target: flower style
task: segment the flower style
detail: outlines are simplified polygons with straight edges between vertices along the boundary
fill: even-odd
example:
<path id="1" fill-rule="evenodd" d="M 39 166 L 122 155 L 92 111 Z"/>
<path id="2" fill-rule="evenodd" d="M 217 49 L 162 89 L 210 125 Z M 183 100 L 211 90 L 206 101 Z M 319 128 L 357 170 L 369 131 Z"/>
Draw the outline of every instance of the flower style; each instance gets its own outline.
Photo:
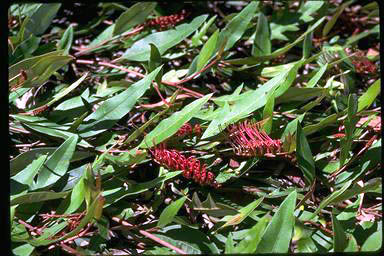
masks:
<path id="1" fill-rule="evenodd" d="M 153 149 L 149 150 L 152 156 L 154 161 L 163 166 L 169 169 L 176 170 L 183 170 L 183 176 L 188 179 L 192 179 L 196 182 L 202 185 L 209 185 L 214 187 L 218 187 L 218 184 L 215 180 L 215 176 L 213 173 L 206 170 L 206 164 L 201 165 L 200 161 L 193 156 L 188 157 L 188 158 L 176 150 L 168 150 L 163 142 L 161 144 Z"/>
<path id="2" fill-rule="evenodd" d="M 233 148 L 236 155 L 243 156 L 256 156 L 261 157 L 267 154 L 274 154 L 280 152 L 282 147 L 282 143 L 279 139 L 275 140 L 270 138 L 265 132 L 261 130 L 260 123 L 252 122 L 246 120 L 236 124 L 231 125 L 226 129 L 229 134 L 229 142 Z"/>

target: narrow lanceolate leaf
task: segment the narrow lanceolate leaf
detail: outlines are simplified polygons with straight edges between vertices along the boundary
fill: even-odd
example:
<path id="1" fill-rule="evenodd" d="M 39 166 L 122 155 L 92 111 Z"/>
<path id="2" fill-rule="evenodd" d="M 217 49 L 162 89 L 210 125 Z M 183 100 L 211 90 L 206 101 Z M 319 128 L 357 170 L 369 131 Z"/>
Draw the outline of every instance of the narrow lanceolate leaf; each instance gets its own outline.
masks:
<path id="1" fill-rule="evenodd" d="M 227 117 L 228 113 L 229 115 L 230 109 L 229 105 L 227 101 L 226 102 L 225 100 L 224 105 L 221 109 L 219 115 L 218 113 L 217 118 L 214 118 L 210 123 L 208 127 L 205 131 L 201 138 L 202 139 L 204 139 L 214 135 L 214 134 L 218 133 L 216 129 L 217 129 L 218 125 L 220 125 L 223 121 L 226 115 Z"/>
<path id="2" fill-rule="evenodd" d="M 23 170 L 11 178 L 11 185 L 13 180 L 21 184 L 27 185 L 27 190 L 33 183 L 34 178 L 40 169 L 47 158 L 47 155 L 42 155 L 30 164 Z M 15 194 L 13 193 L 12 193 L 14 188 L 15 187 L 11 186 L 11 195 Z"/>
<path id="3" fill-rule="evenodd" d="M 230 254 L 234 253 L 234 244 L 231 233 L 229 233 L 229 234 L 226 241 L 225 246 L 225 254 Z"/>
<path id="4" fill-rule="evenodd" d="M 185 195 L 184 197 L 183 197 L 172 203 L 164 209 L 159 218 L 159 222 L 158 222 L 157 226 L 161 228 L 172 222 L 177 213 L 183 205 L 186 199 Z"/>
<path id="5" fill-rule="evenodd" d="M 137 3 L 135 4 L 126 11 L 120 15 L 116 21 L 113 32 L 113 36 L 120 34 L 127 31 L 137 25 L 143 23 L 149 14 L 153 11 L 156 6 L 157 2 L 140 2 L 142 3 Z"/>
<path id="6" fill-rule="evenodd" d="M 267 213 L 259 220 L 257 224 L 252 227 L 247 233 L 243 240 L 240 241 L 235 248 L 234 248 L 232 253 L 255 253 L 256 250 L 263 236 L 263 234 L 267 225 L 269 221 L 269 217 Z"/>
<path id="7" fill-rule="evenodd" d="M 306 59 L 310 57 L 311 49 L 312 51 L 312 46 L 313 32 L 312 32 L 308 34 L 307 34 L 304 39 L 303 44 L 303 59 Z"/>
<path id="8" fill-rule="evenodd" d="M 343 166 L 349 155 L 349 152 L 351 148 L 353 139 L 353 134 L 356 127 L 356 125 L 359 119 L 356 115 L 358 108 L 357 96 L 354 94 L 350 94 L 348 100 L 348 113 L 347 118 L 344 123 L 346 136 L 340 140 L 341 147 L 340 158 L 340 166 Z"/>
<path id="9" fill-rule="evenodd" d="M 44 201 L 57 199 L 66 197 L 67 196 L 69 192 L 53 192 L 46 191 L 42 192 L 32 192 L 25 194 L 15 196 L 11 198 L 10 205 L 25 204 L 29 204 L 37 202 L 41 202 Z"/>
<path id="10" fill-rule="evenodd" d="M 306 87 L 312 88 L 313 87 L 316 85 L 327 69 L 328 65 L 329 64 L 326 64 L 322 66 L 321 67 L 317 73 L 310 79 Z"/>
<path id="11" fill-rule="evenodd" d="M 237 214 L 233 216 L 226 216 L 221 220 L 227 222 L 222 226 L 219 228 L 223 228 L 228 226 L 237 225 L 239 224 L 255 210 L 260 204 L 263 201 L 264 197 L 258 199 L 239 210 L 239 214 Z"/>
<path id="12" fill-rule="evenodd" d="M 315 177 L 315 164 L 314 162 L 312 153 L 309 145 L 305 135 L 301 126 L 298 122 L 297 125 L 296 147 L 296 149 L 298 166 L 302 171 L 304 175 L 305 180 L 308 184 L 312 184 L 313 180 Z"/>
<path id="13" fill-rule="evenodd" d="M 266 228 L 261 240 L 256 249 L 256 253 L 287 253 L 289 248 L 290 243 L 292 236 L 295 219 L 294 213 L 296 202 L 297 192 L 293 190 L 282 203 L 270 222 Z"/>
<path id="14" fill-rule="evenodd" d="M 143 141 L 138 147 L 145 148 L 151 147 L 161 142 L 175 134 L 182 125 L 190 120 L 200 109 L 209 99 L 213 94 L 208 94 L 202 98 L 198 99 L 186 106 L 181 110 L 173 114 L 169 117 L 163 120 L 148 134 L 146 136 Z"/>
<path id="15" fill-rule="evenodd" d="M 72 91 L 78 87 L 84 80 L 87 77 L 88 73 L 87 73 L 82 76 L 82 77 L 72 84 L 67 88 L 55 95 L 52 100 L 48 103 L 47 104 L 47 105 L 51 105 L 56 102 L 58 101 L 67 95 Z"/>
<path id="16" fill-rule="evenodd" d="M 129 48 L 127 50 L 121 58 L 134 61 L 148 61 L 150 56 L 150 43 L 155 44 L 159 50 L 160 54 L 164 54 L 166 51 L 179 43 L 191 34 L 198 29 L 198 28 L 206 19 L 209 15 L 202 15 L 195 18 L 191 23 L 187 24 L 182 24 L 175 27 L 175 29 L 171 29 L 166 31 L 154 33 L 136 42 Z"/>
<path id="17" fill-rule="evenodd" d="M 112 127 L 115 123 L 126 115 L 132 109 L 136 102 L 149 88 L 151 83 L 155 78 L 158 73 L 162 67 L 159 67 L 141 80 L 135 83 L 123 92 L 107 100 L 93 113 L 84 120 L 85 123 L 79 126 L 79 132 L 82 137 L 88 137 L 96 135 Z"/>
<path id="18" fill-rule="evenodd" d="M 260 11 L 259 15 L 254 42 L 252 50 L 252 56 L 263 56 L 270 55 L 271 53 L 271 43 L 269 26 L 268 21 L 264 14 Z"/>
<path id="19" fill-rule="evenodd" d="M 348 240 L 345 231 L 342 226 L 340 222 L 337 219 L 333 210 L 332 212 L 332 226 L 334 234 L 333 239 L 333 243 L 334 251 L 337 252 L 344 252 L 348 245 Z"/>
<path id="20" fill-rule="evenodd" d="M 351 1 L 349 1 L 339 6 L 336 10 L 336 11 L 332 17 L 325 25 L 322 32 L 323 37 L 327 35 L 331 30 L 332 28 L 335 24 L 337 20 L 340 15 L 344 10 L 347 7 L 353 2 L 355 1 L 353 0 Z"/>
<path id="21" fill-rule="evenodd" d="M 83 202 L 85 198 L 85 188 L 84 177 L 82 177 L 74 187 L 72 190 L 71 195 L 70 205 L 69 205 L 64 214 L 70 214 L 74 212 L 80 207 Z"/>
<path id="22" fill-rule="evenodd" d="M 218 42 L 218 49 L 220 49 L 224 43 L 225 44 L 224 51 L 230 49 L 241 37 L 244 33 L 249 23 L 253 17 L 256 10 L 260 2 L 252 2 L 239 13 L 230 21 L 220 34 Z"/>
<path id="23" fill-rule="evenodd" d="M 216 47 L 217 40 L 219 35 L 219 30 L 216 30 L 214 33 L 203 46 L 199 55 L 197 64 L 196 69 L 196 70 L 200 70 L 206 65 L 208 61 L 212 56 Z"/>
<path id="24" fill-rule="evenodd" d="M 358 108 L 357 112 L 359 112 L 366 108 L 368 108 L 373 102 L 379 94 L 381 89 L 380 88 L 381 79 L 379 79 L 373 83 L 363 95 L 359 97 L 358 102 Z"/>
<path id="25" fill-rule="evenodd" d="M 67 54 L 68 54 L 70 49 L 72 45 L 73 39 L 74 34 L 73 27 L 71 24 L 64 33 L 60 41 L 59 42 L 58 48 L 64 50 L 64 53 Z"/>
<path id="26" fill-rule="evenodd" d="M 342 188 L 336 191 L 335 191 L 321 202 L 319 206 L 317 207 L 315 211 L 308 219 L 309 220 L 310 220 L 316 216 L 323 208 L 331 204 L 346 192 L 347 189 L 351 186 L 352 182 L 353 181 L 347 181 Z"/>
<path id="27" fill-rule="evenodd" d="M 273 109 L 274 109 L 275 101 L 275 95 L 274 90 L 272 90 L 268 93 L 267 97 L 267 101 L 263 111 L 263 120 L 267 120 L 263 127 L 264 131 L 268 134 L 272 131 Z"/>
<path id="28" fill-rule="evenodd" d="M 63 176 L 64 176 L 68 168 L 77 144 L 78 137 L 77 135 L 73 135 L 66 140 L 52 155 L 46 162 L 45 164 L 39 172 L 36 184 L 33 187 L 33 189 L 43 188 L 49 186 L 53 184 Z"/>

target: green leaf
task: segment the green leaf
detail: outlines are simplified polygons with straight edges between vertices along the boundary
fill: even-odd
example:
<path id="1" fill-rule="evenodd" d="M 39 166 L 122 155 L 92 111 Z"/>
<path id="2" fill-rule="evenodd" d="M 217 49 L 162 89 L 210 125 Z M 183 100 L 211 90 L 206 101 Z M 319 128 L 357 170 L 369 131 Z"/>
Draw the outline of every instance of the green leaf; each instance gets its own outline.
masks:
<path id="1" fill-rule="evenodd" d="M 171 116 L 161 121 L 151 132 L 147 134 L 142 142 L 139 146 L 141 148 L 148 148 L 160 143 L 174 134 L 175 134 L 182 125 L 190 120 L 200 109 L 210 98 L 213 94 L 209 94 L 201 98 L 194 101 L 186 106 L 181 110 L 172 114 Z"/>
<path id="2" fill-rule="evenodd" d="M 293 42 L 289 43 L 285 46 L 281 48 L 276 50 L 269 55 L 263 56 L 255 56 L 237 59 L 227 60 L 225 61 L 231 64 L 237 65 L 241 65 L 245 64 L 252 65 L 272 59 L 281 55 L 285 53 L 304 39 L 306 35 L 312 32 L 313 31 L 324 21 L 325 17 L 324 17 L 320 19 L 313 25 L 314 26 L 309 27 L 307 31 L 305 32 Z M 272 31 L 272 34 L 271 39 L 275 39 L 273 37 L 274 29 L 271 22 L 271 27 L 270 31 Z"/>
<path id="3" fill-rule="evenodd" d="M 13 255 L 18 256 L 27 256 L 31 255 L 35 248 L 35 247 L 27 243 L 22 245 L 21 245 L 17 247 L 12 250 Z"/>
<path id="4" fill-rule="evenodd" d="M 292 236 L 295 219 L 294 212 L 296 203 L 297 193 L 295 190 L 288 195 L 272 218 L 271 222 L 267 226 L 259 244 L 257 245 L 256 253 L 287 253 L 289 248 L 290 243 Z"/>
<path id="5" fill-rule="evenodd" d="M 136 25 L 143 23 L 151 12 L 153 11 L 157 4 L 156 2 L 140 2 L 142 3 L 137 3 L 132 6 L 126 11 L 120 15 L 116 21 L 113 31 L 113 36 L 118 35 L 127 31 L 132 28 Z"/>
<path id="6" fill-rule="evenodd" d="M 46 82 L 50 77 L 51 75 L 74 59 L 72 56 L 62 55 L 58 56 L 48 56 L 41 59 L 28 70 L 27 69 L 28 80 L 24 83 L 23 87 L 39 86 Z"/>
<path id="7" fill-rule="evenodd" d="M 218 49 L 220 49 L 224 43 L 225 44 L 224 51 L 226 51 L 231 48 L 232 48 L 235 43 L 241 38 L 247 28 L 249 23 L 253 17 L 256 10 L 258 8 L 259 2 L 251 2 L 239 13 L 234 17 L 231 20 L 221 32 L 219 36 L 218 43 Z"/>
<path id="8" fill-rule="evenodd" d="M 49 186 L 53 184 L 63 176 L 64 176 L 68 168 L 77 144 L 78 137 L 77 135 L 73 135 L 66 140 L 49 158 L 46 162 L 43 167 L 39 172 L 36 184 L 33 184 L 32 188 L 37 189 Z"/>
<path id="9" fill-rule="evenodd" d="M 271 53 L 271 43 L 269 27 L 268 21 L 264 14 L 260 11 L 259 15 L 255 36 L 252 49 L 252 56 L 261 56 L 270 55 Z"/>
<path id="10" fill-rule="evenodd" d="M 337 122 L 338 114 L 332 114 L 323 119 L 318 123 L 310 125 L 305 126 L 303 129 L 305 135 L 307 136 L 316 132 L 332 124 Z"/>
<path id="11" fill-rule="evenodd" d="M 219 30 L 216 30 L 212 35 L 207 41 L 202 48 L 199 55 L 198 54 L 198 59 L 197 63 L 196 70 L 200 70 L 206 65 L 208 61 L 212 56 L 216 48 L 217 41 L 219 34 Z"/>
<path id="12" fill-rule="evenodd" d="M 300 124 L 298 122 L 297 125 L 296 147 L 297 160 L 299 168 L 302 170 L 305 180 L 308 184 L 312 184 L 313 181 L 315 177 L 315 165 L 310 147 L 303 131 Z"/>
<path id="13" fill-rule="evenodd" d="M 289 70 L 283 72 L 271 79 L 262 86 L 255 90 L 251 90 L 236 97 L 234 97 L 231 110 L 228 115 L 226 115 L 222 122 L 217 124 L 217 127 L 212 127 L 212 130 L 216 132 L 212 135 L 214 135 L 220 132 L 219 126 L 222 130 L 229 124 L 237 121 L 262 107 L 266 104 L 267 98 L 266 96 L 269 91 L 274 90 L 275 97 L 281 96 L 292 84 L 296 77 L 297 71 L 301 64 L 301 61 L 293 67 Z"/>
<path id="14" fill-rule="evenodd" d="M 230 254 L 234 253 L 234 244 L 231 233 L 229 233 L 229 234 L 226 241 L 225 246 L 225 254 Z"/>
<path id="15" fill-rule="evenodd" d="M 323 37 L 325 37 L 331 30 L 335 24 L 337 20 L 340 15 L 344 10 L 346 8 L 352 3 L 355 1 L 353 0 L 351 0 L 339 6 L 336 11 L 333 15 L 332 17 L 325 25 L 322 32 Z"/>
<path id="16" fill-rule="evenodd" d="M 27 186 L 26 189 L 27 190 L 31 187 L 34 181 L 34 178 L 44 163 L 48 156 L 46 155 L 42 155 L 31 163 L 25 169 L 21 171 L 11 178 L 11 196 L 22 191 L 14 191 L 17 190 L 15 185 L 13 183 L 12 185 L 12 181 L 16 181 L 18 183 L 23 184 Z"/>
<path id="17" fill-rule="evenodd" d="M 54 96 L 52 100 L 47 103 L 49 106 L 60 100 L 71 92 L 79 86 L 85 79 L 87 77 L 88 73 L 87 73 L 82 76 L 82 77 L 65 89 L 61 91 L 55 95 Z"/>
<path id="18" fill-rule="evenodd" d="M 249 254 L 255 253 L 262 238 L 266 227 L 269 221 L 269 217 L 267 213 L 258 221 L 256 225 L 255 225 L 249 230 L 245 236 L 238 244 L 235 248 L 234 247 L 233 253 L 251 253 Z"/>
<path id="19" fill-rule="evenodd" d="M 8 79 L 10 80 L 20 73 L 22 69 L 25 70 L 27 74 L 27 79 L 23 85 L 23 87 L 30 87 L 35 86 L 43 80 L 45 82 L 45 78 L 48 74 L 48 76 L 66 64 L 74 58 L 72 57 L 63 55 L 64 50 L 59 50 L 42 55 L 25 59 L 9 67 L 9 74 Z M 9 84 L 10 87 L 16 83 L 16 80 L 12 80 Z M 44 80 L 40 77 L 44 75 Z"/>
<path id="20" fill-rule="evenodd" d="M 44 127 L 39 125 L 35 125 L 31 123 L 25 123 L 24 125 L 29 128 L 39 133 L 45 134 L 51 136 L 56 137 L 60 139 L 68 139 L 72 136 L 76 135 L 76 134 L 58 129 L 56 128 L 52 128 Z M 89 143 L 82 139 L 81 139 L 78 145 L 83 147 L 88 148 L 92 147 Z"/>
<path id="21" fill-rule="evenodd" d="M 109 26 L 101 33 L 94 39 L 91 42 L 88 46 L 88 48 L 94 47 L 100 44 L 109 40 L 113 37 L 113 32 L 116 24 L 113 24 Z"/>
<path id="22" fill-rule="evenodd" d="M 308 82 L 306 87 L 311 88 L 312 88 L 316 85 L 327 69 L 328 68 L 328 64 L 326 64 L 322 66 L 321 67 L 317 73 L 311 78 L 309 82 Z"/>
<path id="23" fill-rule="evenodd" d="M 74 212 L 80 207 L 83 202 L 85 198 L 85 186 L 84 177 L 85 176 L 81 177 L 77 184 L 73 188 L 71 193 L 70 204 L 66 210 L 65 210 L 64 214 L 70 214 Z"/>
<path id="24" fill-rule="evenodd" d="M 343 195 L 353 182 L 349 181 L 344 184 L 344 186 L 340 189 L 335 191 L 330 195 L 324 199 L 316 209 L 315 212 L 310 215 L 308 219 L 309 220 L 313 219 L 324 207 L 326 207 L 332 203 L 339 197 Z"/>
<path id="25" fill-rule="evenodd" d="M 287 70 L 291 69 L 297 62 L 297 61 L 289 63 L 280 65 L 272 66 L 270 66 L 263 68 L 261 72 L 261 76 L 266 77 L 274 77 L 278 75 Z"/>
<path id="26" fill-rule="evenodd" d="M 307 34 L 304 39 L 303 44 L 303 59 L 306 59 L 310 57 L 310 55 L 312 48 L 313 32 Z"/>
<path id="27" fill-rule="evenodd" d="M 187 24 L 182 24 L 177 26 L 173 29 L 161 32 L 153 33 L 142 39 L 134 43 L 133 46 L 128 49 L 121 58 L 123 59 L 135 61 L 148 61 L 150 54 L 150 43 L 156 44 L 159 50 L 160 54 L 164 54 L 168 50 L 182 41 L 196 30 L 206 19 L 209 15 L 202 15 L 195 18 L 191 23 Z"/>
<path id="28" fill-rule="evenodd" d="M 333 239 L 333 243 L 334 251 L 337 252 L 344 252 L 348 244 L 348 240 L 345 231 L 340 223 L 337 219 L 335 215 L 335 211 L 333 209 L 332 214 L 332 226 L 334 234 Z"/>
<path id="29" fill-rule="evenodd" d="M 375 232 L 369 236 L 361 247 L 361 251 L 363 252 L 370 251 L 377 251 L 381 249 L 382 249 L 383 243 L 383 241 L 382 236 L 383 238 L 382 223 L 381 225 L 379 221 L 378 228 L 379 226 L 378 231 Z"/>
<path id="30" fill-rule="evenodd" d="M 162 228 L 164 227 L 173 221 L 173 219 L 176 215 L 180 209 L 183 205 L 186 199 L 186 197 L 185 196 L 172 203 L 164 209 L 159 218 L 159 220 L 157 226 L 158 227 Z"/>
<path id="31" fill-rule="evenodd" d="M 211 17 L 208 21 L 207 23 L 206 21 L 202 27 L 199 32 L 196 31 L 194 36 L 193 36 L 191 40 L 192 40 L 192 45 L 195 47 L 199 45 L 201 39 L 207 32 L 208 28 L 212 25 L 215 20 L 217 16 L 216 14 L 215 16 Z"/>
<path id="32" fill-rule="evenodd" d="M 71 24 L 66 30 L 63 35 L 60 41 L 59 42 L 58 46 L 58 50 L 64 50 L 64 54 L 68 54 L 70 49 L 72 45 L 73 39 L 74 34 L 73 27 Z"/>
<path id="33" fill-rule="evenodd" d="M 301 123 L 304 118 L 305 114 L 306 113 L 299 115 L 297 118 L 288 123 L 283 133 L 282 134 L 281 138 L 283 138 L 289 134 L 293 134 L 296 133 L 297 129 L 298 122 L 299 123 Z"/>
<path id="34" fill-rule="evenodd" d="M 103 196 L 104 196 L 106 200 L 105 207 L 109 206 L 110 204 L 114 203 L 123 198 L 126 196 L 138 194 L 146 191 L 160 184 L 165 181 L 175 177 L 182 173 L 182 171 L 177 171 L 173 172 L 170 172 L 162 176 L 147 182 L 140 183 L 134 184 L 130 184 L 128 185 L 128 189 L 123 188 L 120 186 L 117 188 L 106 190 L 103 192 Z"/>
<path id="35" fill-rule="evenodd" d="M 263 120 L 269 119 L 264 123 L 263 129 L 267 134 L 271 133 L 272 129 L 273 113 L 274 106 L 275 104 L 275 91 L 273 88 L 267 95 L 267 101 L 264 108 L 263 113 Z"/>
<path id="36" fill-rule="evenodd" d="M 308 22 L 313 20 L 313 17 L 310 16 L 322 7 L 324 3 L 323 1 L 309 1 L 305 2 L 300 2 L 302 3 L 300 7 L 299 11 L 301 14 L 300 18 L 299 19 L 305 22 Z"/>
<path id="37" fill-rule="evenodd" d="M 356 115 L 358 108 L 357 96 L 354 94 L 350 94 L 348 100 L 348 114 L 347 118 L 344 123 L 346 136 L 340 140 L 341 147 L 340 158 L 340 166 L 343 166 L 349 155 L 349 152 L 351 148 L 353 140 L 353 134 L 356 127 L 356 125 L 359 119 Z"/>
<path id="38" fill-rule="evenodd" d="M 381 89 L 380 87 L 381 79 L 379 79 L 373 83 L 363 95 L 359 97 L 358 102 L 358 108 L 357 112 L 359 112 L 369 107 L 374 101 L 379 94 Z"/>
<path id="39" fill-rule="evenodd" d="M 10 205 L 25 204 L 29 204 L 37 202 L 41 202 L 44 201 L 57 199 L 66 197 L 69 193 L 67 192 L 54 192 L 45 191 L 41 192 L 32 192 L 25 194 L 15 196 L 11 197 Z"/>
<path id="40" fill-rule="evenodd" d="M 11 176 L 15 175 L 24 169 L 27 165 L 31 164 L 34 160 L 42 155 L 46 154 L 50 154 L 54 152 L 57 148 L 51 147 L 41 147 L 43 148 L 38 148 L 32 149 L 17 156 L 10 161 L 10 174 Z M 72 162 L 84 159 L 94 155 L 94 153 L 88 152 L 76 151 L 73 156 L 71 160 L 71 162 Z"/>
<path id="41" fill-rule="evenodd" d="M 127 144 L 133 141 L 144 132 L 147 127 L 156 121 L 162 116 L 170 110 L 170 108 L 168 108 L 158 113 L 149 120 L 144 124 L 133 132 L 124 142 L 124 144 Z"/>
<path id="42" fill-rule="evenodd" d="M 161 55 L 158 49 L 154 44 L 150 43 L 150 47 L 151 49 L 150 54 L 150 58 L 148 64 L 149 68 L 149 72 L 151 72 L 161 65 L 162 61 L 161 60 Z"/>
<path id="43" fill-rule="evenodd" d="M 247 217 L 260 205 L 264 198 L 265 197 L 262 197 L 258 199 L 244 207 L 239 210 L 239 213 L 233 216 L 226 216 L 220 220 L 222 221 L 226 221 L 226 223 L 222 226 L 219 228 L 221 229 L 226 227 L 229 226 L 237 225 L 241 223 Z"/>
<path id="44" fill-rule="evenodd" d="M 274 39 L 285 41 L 289 41 L 288 37 L 286 37 L 283 33 L 287 31 L 296 31 L 300 30 L 297 23 L 289 24 L 281 24 L 273 22 L 271 22 L 270 25 L 271 36 L 271 40 L 276 40 Z"/>
<path id="45" fill-rule="evenodd" d="M 220 111 L 217 116 L 217 118 L 215 118 L 211 121 L 209 125 L 203 134 L 201 138 L 202 139 L 204 139 L 214 135 L 218 133 L 217 131 L 217 127 L 225 120 L 225 116 L 229 115 L 230 109 L 229 105 L 227 101 L 225 101 L 224 105 L 222 108 L 218 108 L 221 110 L 217 110 L 215 111 Z"/>
<path id="46" fill-rule="evenodd" d="M 151 83 L 155 78 L 158 73 L 162 67 L 158 67 L 157 69 L 152 72 L 144 78 L 130 86 L 130 87 L 121 93 L 105 101 L 97 110 L 87 117 L 84 121 L 85 123 L 79 126 L 79 131 L 82 137 L 88 137 L 96 135 L 110 128 L 119 120 L 127 114 L 132 109 L 136 102 L 149 88 Z"/>
<path id="47" fill-rule="evenodd" d="M 53 4 L 40 4 L 30 18 L 27 24 L 26 23 L 25 33 L 24 37 L 28 37 L 31 33 L 37 36 L 43 34 L 45 31 L 50 25 L 52 21 L 56 15 L 61 5 L 62 4 L 55 3 Z"/>

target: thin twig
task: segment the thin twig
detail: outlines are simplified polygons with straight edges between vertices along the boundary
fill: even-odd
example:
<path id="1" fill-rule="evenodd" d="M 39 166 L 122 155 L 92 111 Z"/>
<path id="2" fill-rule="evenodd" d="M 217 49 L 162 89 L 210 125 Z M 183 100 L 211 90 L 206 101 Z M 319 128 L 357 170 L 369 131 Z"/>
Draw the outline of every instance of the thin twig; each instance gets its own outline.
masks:
<path id="1" fill-rule="evenodd" d="M 150 233 L 146 231 L 142 230 L 138 230 L 140 234 L 141 234 L 154 241 L 158 243 L 175 251 L 180 254 L 187 254 L 187 253 L 180 249 L 167 242 L 162 240 Z M 133 225 L 117 217 L 112 217 L 112 221 L 113 220 L 118 223 L 128 227 L 132 229 Z"/>

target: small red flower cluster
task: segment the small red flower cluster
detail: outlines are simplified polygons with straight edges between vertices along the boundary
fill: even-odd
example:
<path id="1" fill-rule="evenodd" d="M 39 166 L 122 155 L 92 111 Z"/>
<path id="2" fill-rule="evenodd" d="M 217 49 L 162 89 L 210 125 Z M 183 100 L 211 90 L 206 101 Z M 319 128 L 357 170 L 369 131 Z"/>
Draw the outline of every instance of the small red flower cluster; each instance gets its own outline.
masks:
<path id="1" fill-rule="evenodd" d="M 200 134 L 202 132 L 199 124 L 195 124 L 195 125 L 193 128 L 191 124 L 187 122 L 177 131 L 176 135 L 180 137 L 182 136 L 191 135 L 195 133 L 196 134 Z"/>
<path id="2" fill-rule="evenodd" d="M 366 56 L 365 52 L 359 50 L 355 52 L 355 56 L 352 61 L 352 63 L 355 67 L 356 73 L 364 74 L 368 74 L 376 72 L 377 69 L 375 64 L 369 60 Z"/>
<path id="3" fill-rule="evenodd" d="M 167 28 L 173 26 L 178 23 L 185 19 L 186 15 L 187 17 L 187 12 L 184 10 L 182 10 L 181 13 L 171 15 L 167 16 L 163 16 L 148 20 L 145 24 L 145 26 L 152 27 L 158 26 L 162 29 Z"/>
<path id="4" fill-rule="evenodd" d="M 376 68 L 375 64 L 368 60 L 369 59 L 364 59 L 362 60 L 353 60 L 352 63 L 355 67 L 356 73 L 363 74 L 367 74 L 374 73 L 376 72 Z"/>
<path id="5" fill-rule="evenodd" d="M 183 170 L 183 176 L 188 179 L 192 179 L 196 182 L 202 185 L 209 185 L 214 187 L 218 187 L 218 184 L 215 180 L 215 176 L 213 173 L 206 170 L 206 164 L 201 165 L 200 161 L 193 156 L 188 157 L 188 158 L 176 150 L 168 150 L 163 142 L 161 144 L 153 149 L 149 150 L 155 162 L 169 169 L 176 170 Z"/>
<path id="6" fill-rule="evenodd" d="M 260 123 L 250 122 L 246 120 L 242 122 L 228 126 L 227 130 L 229 134 L 229 141 L 233 148 L 236 155 L 243 156 L 256 156 L 260 157 L 266 154 L 272 154 L 280 152 L 282 147 L 282 143 L 279 139 L 275 140 L 271 139 L 264 131 L 261 131 Z"/>

